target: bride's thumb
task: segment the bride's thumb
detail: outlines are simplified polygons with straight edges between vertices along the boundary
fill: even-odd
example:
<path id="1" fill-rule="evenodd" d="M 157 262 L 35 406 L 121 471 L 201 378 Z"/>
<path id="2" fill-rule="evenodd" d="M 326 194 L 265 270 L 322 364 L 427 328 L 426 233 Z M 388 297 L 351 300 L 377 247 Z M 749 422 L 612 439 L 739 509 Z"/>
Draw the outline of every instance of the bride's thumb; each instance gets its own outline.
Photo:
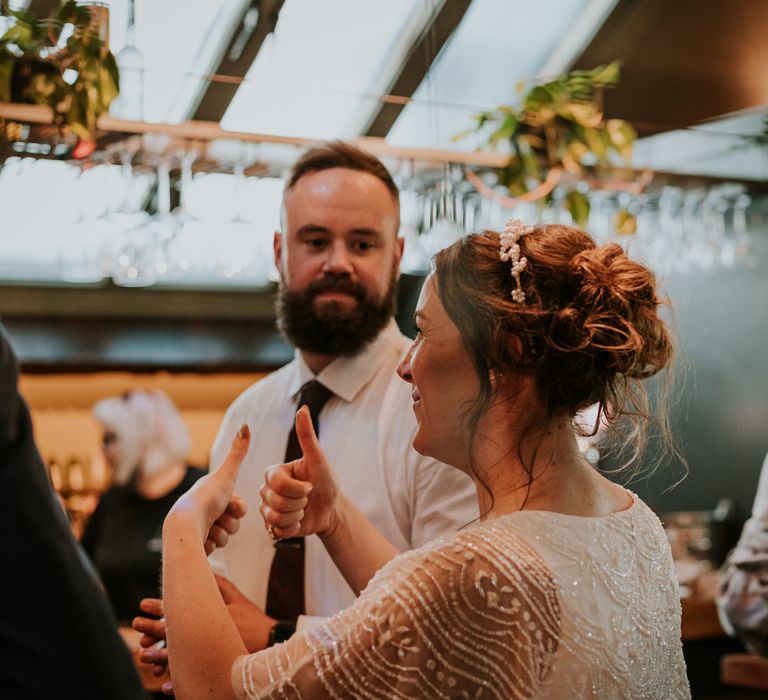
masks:
<path id="1" fill-rule="evenodd" d="M 233 440 L 231 447 L 224 461 L 216 473 L 223 477 L 234 486 L 240 467 L 249 447 L 250 439 L 250 430 L 248 424 L 243 424 Z"/>

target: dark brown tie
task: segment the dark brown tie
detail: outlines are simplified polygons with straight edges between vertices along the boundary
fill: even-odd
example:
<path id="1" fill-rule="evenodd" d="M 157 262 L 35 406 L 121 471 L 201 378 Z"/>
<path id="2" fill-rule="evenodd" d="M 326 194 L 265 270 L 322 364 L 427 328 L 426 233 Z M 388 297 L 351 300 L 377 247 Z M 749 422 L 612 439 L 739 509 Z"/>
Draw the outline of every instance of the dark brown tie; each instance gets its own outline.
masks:
<path id="1" fill-rule="evenodd" d="M 278 620 L 295 621 L 304 611 L 304 538 L 298 537 L 277 541 L 275 545 L 275 554 L 270 572 L 268 585 L 266 611 L 268 615 Z M 318 417 L 324 405 L 333 394 L 330 390 L 315 380 L 311 380 L 301 387 L 297 409 L 306 404 L 309 408 L 315 432 L 319 432 Z M 289 462 L 300 458 L 302 454 L 294 425 L 289 433 L 284 462 Z"/>

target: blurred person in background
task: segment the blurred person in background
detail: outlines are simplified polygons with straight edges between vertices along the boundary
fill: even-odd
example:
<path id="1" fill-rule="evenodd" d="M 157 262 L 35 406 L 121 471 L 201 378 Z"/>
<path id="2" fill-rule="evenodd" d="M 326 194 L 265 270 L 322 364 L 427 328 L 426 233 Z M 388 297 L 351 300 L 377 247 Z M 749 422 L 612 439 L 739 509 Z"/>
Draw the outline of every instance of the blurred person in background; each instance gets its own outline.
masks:
<path id="1" fill-rule="evenodd" d="M 751 653 L 768 658 L 768 453 L 763 462 L 751 515 L 744 525 L 738 543 L 728 556 L 720 572 L 720 587 L 717 599 L 719 616 L 722 626 L 730 636 L 737 637 Z"/>
<path id="2" fill-rule="evenodd" d="M 186 460 L 190 447 L 189 433 L 181 417 L 167 394 L 159 390 L 130 392 L 120 397 L 106 398 L 95 405 L 93 412 L 103 429 L 102 442 L 103 454 L 113 474 L 113 485 L 105 492 L 86 526 L 81 542 L 99 572 L 120 625 L 128 628 L 133 617 L 139 614 L 139 600 L 158 595 L 161 560 L 161 534 L 163 521 L 174 502 L 204 474 L 204 470 L 188 465 Z"/>

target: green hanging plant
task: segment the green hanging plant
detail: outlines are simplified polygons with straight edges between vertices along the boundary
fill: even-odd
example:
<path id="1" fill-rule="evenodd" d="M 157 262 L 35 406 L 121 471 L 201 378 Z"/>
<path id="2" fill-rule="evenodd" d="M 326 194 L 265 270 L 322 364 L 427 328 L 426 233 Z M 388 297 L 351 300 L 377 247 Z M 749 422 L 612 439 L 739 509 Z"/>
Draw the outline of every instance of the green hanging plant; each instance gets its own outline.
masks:
<path id="1" fill-rule="evenodd" d="M 524 82 L 517 87 L 522 96 L 519 106 L 503 105 L 475 116 L 475 126 L 454 137 L 459 139 L 478 132 L 485 134 L 485 145 L 494 149 L 505 143 L 510 146 L 510 158 L 506 166 L 496 171 L 497 182 L 506 187 L 512 197 L 534 194 L 544 203 L 550 201 L 555 185 L 564 191 L 564 205 L 578 225 L 585 225 L 589 215 L 589 201 L 579 184 L 600 178 L 615 170 L 617 160 L 628 166 L 637 134 L 628 122 L 618 119 L 605 120 L 602 107 L 602 90 L 617 85 L 620 72 L 619 61 L 592 69 L 573 71 L 544 83 L 535 85 L 526 92 Z M 621 212 L 624 231 L 631 231 L 630 212 Z"/>
<path id="2" fill-rule="evenodd" d="M 107 109 L 119 91 L 118 69 L 114 58 L 91 23 L 91 14 L 87 7 L 78 6 L 74 0 L 63 3 L 51 17 L 41 21 L 28 12 L 9 10 L 6 0 L 0 4 L 0 14 L 10 19 L 10 25 L 0 39 L 0 101 L 48 105 L 53 109 L 55 125 L 69 128 L 81 139 L 91 139 L 98 119 Z"/>

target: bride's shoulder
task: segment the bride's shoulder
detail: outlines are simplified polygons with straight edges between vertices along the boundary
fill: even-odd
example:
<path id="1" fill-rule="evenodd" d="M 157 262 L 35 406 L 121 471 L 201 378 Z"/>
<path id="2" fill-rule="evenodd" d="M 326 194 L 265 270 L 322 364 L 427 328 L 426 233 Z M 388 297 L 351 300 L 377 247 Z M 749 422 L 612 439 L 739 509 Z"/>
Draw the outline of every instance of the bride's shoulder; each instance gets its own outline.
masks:
<path id="1" fill-rule="evenodd" d="M 421 634 L 445 641 L 445 621 L 450 620 L 451 631 L 461 637 L 465 634 L 504 638 L 522 629 L 533 640 L 529 652 L 543 658 L 556 647 L 561 622 L 558 584 L 547 564 L 521 536 L 504 528 L 478 526 L 469 528 L 402 555 L 394 560 L 374 578 L 358 601 L 358 612 L 368 620 L 368 628 L 387 629 L 394 635 L 412 635 L 414 620 Z"/>
<path id="2" fill-rule="evenodd" d="M 426 582 L 443 587 L 461 588 L 484 597 L 490 583 L 492 589 L 518 590 L 534 586 L 541 592 L 555 589 L 554 578 L 546 563 L 529 540 L 513 529 L 503 525 L 478 523 L 456 533 L 444 536 L 393 560 L 371 583 L 387 585 L 387 581 L 411 579 L 415 583 Z"/>

